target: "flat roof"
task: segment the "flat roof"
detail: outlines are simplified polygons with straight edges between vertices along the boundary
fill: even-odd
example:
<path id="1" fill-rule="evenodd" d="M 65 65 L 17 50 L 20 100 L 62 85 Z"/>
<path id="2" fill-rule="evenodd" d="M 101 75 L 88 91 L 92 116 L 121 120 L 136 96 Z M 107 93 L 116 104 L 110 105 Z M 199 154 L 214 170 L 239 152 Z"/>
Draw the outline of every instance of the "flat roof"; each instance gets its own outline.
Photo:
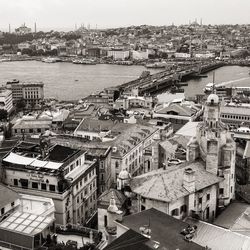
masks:
<path id="1" fill-rule="evenodd" d="M 27 235 L 32 236 L 33 236 L 41 232 L 49 226 L 51 225 L 51 224 L 54 220 L 54 218 L 50 217 L 45 217 L 32 214 L 19 212 L 18 211 L 12 214 L 0 223 L 0 229 L 3 229 L 9 231 Z"/>
<path id="2" fill-rule="evenodd" d="M 61 165 L 62 167 L 63 163 L 54 162 L 50 161 L 42 161 L 35 158 L 28 157 L 16 154 L 17 153 L 10 152 L 10 154 L 6 157 L 3 160 L 3 161 L 14 164 L 23 165 L 27 166 L 28 165 L 35 167 L 38 167 L 52 169 L 58 169 Z"/>

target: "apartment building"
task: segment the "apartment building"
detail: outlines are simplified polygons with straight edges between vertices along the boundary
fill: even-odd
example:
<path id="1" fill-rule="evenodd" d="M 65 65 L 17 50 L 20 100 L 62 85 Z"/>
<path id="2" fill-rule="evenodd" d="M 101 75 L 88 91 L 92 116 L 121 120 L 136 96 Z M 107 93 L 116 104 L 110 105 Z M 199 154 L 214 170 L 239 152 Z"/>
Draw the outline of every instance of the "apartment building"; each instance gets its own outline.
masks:
<path id="1" fill-rule="evenodd" d="M 55 205 L 56 213 L 55 211 L 56 224 L 66 225 L 68 223 L 78 223 L 87 224 L 96 212 L 96 193 L 97 189 L 96 170 L 96 162 L 92 161 L 86 161 L 85 156 L 86 152 L 84 151 L 58 145 L 50 145 L 44 140 L 39 144 L 21 142 L 10 152 L 3 158 L 2 163 L 1 170 L 3 174 L 3 182 L 11 187 L 16 191 L 21 193 L 45 197 L 53 199 Z"/>

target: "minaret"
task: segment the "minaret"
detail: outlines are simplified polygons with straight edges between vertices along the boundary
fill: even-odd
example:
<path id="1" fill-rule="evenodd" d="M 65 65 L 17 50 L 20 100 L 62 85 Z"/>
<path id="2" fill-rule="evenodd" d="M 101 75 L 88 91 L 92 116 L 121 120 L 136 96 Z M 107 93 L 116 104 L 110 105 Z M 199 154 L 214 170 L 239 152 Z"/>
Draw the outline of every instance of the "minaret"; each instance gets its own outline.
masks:
<path id="1" fill-rule="evenodd" d="M 36 33 L 37 32 L 36 21 L 34 24 L 34 32 Z"/>
<path id="2" fill-rule="evenodd" d="M 11 33 L 11 25 L 9 23 L 9 33 Z"/>

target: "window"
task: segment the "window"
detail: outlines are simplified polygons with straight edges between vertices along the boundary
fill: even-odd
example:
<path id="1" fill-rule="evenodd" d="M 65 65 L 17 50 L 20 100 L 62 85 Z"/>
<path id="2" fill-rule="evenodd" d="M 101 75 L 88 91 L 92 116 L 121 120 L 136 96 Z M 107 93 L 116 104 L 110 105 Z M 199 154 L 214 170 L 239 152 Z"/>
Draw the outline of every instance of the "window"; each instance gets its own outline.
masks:
<path id="1" fill-rule="evenodd" d="M 119 167 L 119 162 L 117 160 L 115 163 L 115 168 L 118 169 Z"/>
<path id="2" fill-rule="evenodd" d="M 70 165 L 70 171 L 74 170 L 73 169 L 73 165 L 74 164 Z"/>
<path id="3" fill-rule="evenodd" d="M 179 209 L 175 208 L 177 209 L 172 210 L 171 213 L 172 216 L 178 216 L 179 214 Z"/>
<path id="4" fill-rule="evenodd" d="M 37 132 L 40 133 L 41 131 L 41 129 L 39 128 L 37 128 Z"/>
<path id="5" fill-rule="evenodd" d="M 182 205 L 180 208 L 180 213 L 186 213 L 187 211 L 187 206 L 186 205 Z"/>
<path id="6" fill-rule="evenodd" d="M 233 191 L 233 187 L 231 185 L 231 194 Z"/>
<path id="7" fill-rule="evenodd" d="M 17 186 L 18 186 L 18 180 L 16 179 L 14 179 L 14 185 Z"/>
<path id="8" fill-rule="evenodd" d="M 51 185 L 51 183 L 49 186 L 49 190 L 53 192 L 55 192 L 55 185 Z"/>
<path id="9" fill-rule="evenodd" d="M 211 200 L 210 199 L 210 194 L 207 194 L 207 201 Z"/>
<path id="10" fill-rule="evenodd" d="M 1 215 L 3 215 L 5 211 L 5 208 L 1 208 Z"/>
<path id="11" fill-rule="evenodd" d="M 29 129 L 29 133 L 33 133 L 33 129 Z"/>
<path id="12" fill-rule="evenodd" d="M 202 197 L 200 197 L 199 200 L 199 204 L 203 203 L 202 202 Z"/>
<path id="13" fill-rule="evenodd" d="M 15 202 L 12 202 L 11 204 L 12 208 L 15 204 Z"/>
<path id="14" fill-rule="evenodd" d="M 100 169 L 104 169 L 104 162 L 102 161 L 100 161 Z"/>
<path id="15" fill-rule="evenodd" d="M 32 188 L 37 189 L 38 189 L 38 183 L 36 182 L 32 182 Z"/>
<path id="16" fill-rule="evenodd" d="M 222 188 L 219 189 L 219 194 L 222 195 L 224 194 L 224 189 Z"/>
<path id="17" fill-rule="evenodd" d="M 47 188 L 47 186 L 44 182 L 43 184 L 42 182 L 41 187 L 42 190 L 46 190 Z"/>

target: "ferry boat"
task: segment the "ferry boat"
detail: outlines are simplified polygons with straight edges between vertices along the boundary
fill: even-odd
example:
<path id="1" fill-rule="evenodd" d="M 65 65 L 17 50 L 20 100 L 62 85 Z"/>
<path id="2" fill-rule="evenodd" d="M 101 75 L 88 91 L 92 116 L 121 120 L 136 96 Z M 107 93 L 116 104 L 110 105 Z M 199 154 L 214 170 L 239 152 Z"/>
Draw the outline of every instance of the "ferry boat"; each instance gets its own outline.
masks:
<path id="1" fill-rule="evenodd" d="M 215 88 L 214 83 L 209 83 L 205 86 L 204 91 L 204 93 L 211 93 L 211 91 L 212 93 L 214 86 Z"/>
<path id="2" fill-rule="evenodd" d="M 73 64 L 77 64 L 90 65 L 96 65 L 96 62 L 92 60 L 82 59 L 73 59 L 72 62 Z"/>
<path id="3" fill-rule="evenodd" d="M 42 60 L 40 61 L 47 63 L 53 63 L 58 62 L 61 60 L 59 58 L 49 57 L 45 57 L 47 58 L 42 58 Z"/>

